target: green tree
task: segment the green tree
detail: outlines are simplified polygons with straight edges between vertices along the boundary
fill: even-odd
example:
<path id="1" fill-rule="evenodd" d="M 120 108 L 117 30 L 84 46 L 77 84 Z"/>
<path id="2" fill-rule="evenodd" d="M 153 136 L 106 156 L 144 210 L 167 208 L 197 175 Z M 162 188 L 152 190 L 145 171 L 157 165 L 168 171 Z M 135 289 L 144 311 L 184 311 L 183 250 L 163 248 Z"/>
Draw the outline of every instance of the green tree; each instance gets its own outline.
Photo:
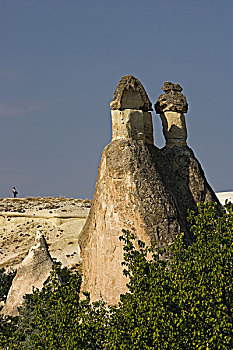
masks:
<path id="1" fill-rule="evenodd" d="M 6 317 L 4 318 L 0 313 L 0 348 L 5 346 L 9 341 L 10 337 L 11 338 L 15 331 L 17 326 L 17 318 L 11 317 Z M 6 301 L 6 299 L 7 295 L 12 283 L 12 281 L 16 273 L 16 271 L 17 270 L 8 272 L 3 268 L 1 269 L 0 270 L 0 302 L 2 303 Z M 2 306 L 0 306 L 0 311 L 2 308 Z"/>
<path id="2" fill-rule="evenodd" d="M 85 299 L 80 301 L 81 274 L 75 274 L 70 272 L 66 269 L 61 269 L 60 264 L 55 264 L 49 282 L 41 291 L 34 289 L 33 293 L 24 297 L 24 304 L 20 309 L 18 329 L 15 333 L 14 341 L 11 342 L 10 349 L 47 349 L 51 350 L 64 349 L 102 349 L 102 343 L 104 342 L 106 330 L 105 326 L 107 321 L 107 313 L 105 305 L 102 301 L 91 304 L 89 294 L 85 292 Z"/>
<path id="3" fill-rule="evenodd" d="M 233 300 L 233 213 L 231 204 L 227 204 L 219 216 L 216 205 L 209 203 L 199 205 L 199 213 L 196 217 L 193 212 L 189 212 L 189 219 L 192 225 L 191 229 L 195 237 L 195 242 L 187 248 L 184 244 L 182 236 L 178 236 L 168 249 L 159 249 L 154 246 L 150 248 L 146 247 L 144 243 L 138 241 L 139 251 L 133 245 L 134 236 L 127 232 L 121 237 L 124 243 L 124 263 L 125 267 L 124 274 L 129 277 L 129 292 L 122 296 L 118 307 L 113 309 L 109 338 L 108 349 L 220 349 L 233 349 L 233 322 L 232 318 Z"/>
<path id="4" fill-rule="evenodd" d="M 0 302 L 5 302 L 6 300 L 7 295 L 12 283 L 13 278 L 15 277 L 16 271 L 16 270 L 8 272 L 3 268 L 1 269 L 0 270 Z"/>

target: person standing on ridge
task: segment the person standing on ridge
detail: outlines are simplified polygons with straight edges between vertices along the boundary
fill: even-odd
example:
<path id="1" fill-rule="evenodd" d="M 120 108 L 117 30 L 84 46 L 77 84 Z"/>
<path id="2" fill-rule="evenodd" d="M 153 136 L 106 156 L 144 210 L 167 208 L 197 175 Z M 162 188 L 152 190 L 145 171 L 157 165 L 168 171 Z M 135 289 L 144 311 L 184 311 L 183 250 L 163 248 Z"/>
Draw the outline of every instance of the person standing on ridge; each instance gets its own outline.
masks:
<path id="1" fill-rule="evenodd" d="M 16 198 L 18 193 L 15 187 L 13 187 L 12 191 L 14 199 L 15 198 Z"/>

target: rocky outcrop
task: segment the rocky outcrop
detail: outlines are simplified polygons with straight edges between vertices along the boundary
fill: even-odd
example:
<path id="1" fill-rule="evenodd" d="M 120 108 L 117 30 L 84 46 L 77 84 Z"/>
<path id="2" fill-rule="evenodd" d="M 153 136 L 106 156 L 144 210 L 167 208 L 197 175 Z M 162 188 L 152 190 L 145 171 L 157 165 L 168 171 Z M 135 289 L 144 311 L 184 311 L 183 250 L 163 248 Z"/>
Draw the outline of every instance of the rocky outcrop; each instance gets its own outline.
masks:
<path id="1" fill-rule="evenodd" d="M 38 288 L 40 291 L 48 279 L 52 268 L 53 262 L 48 250 L 48 247 L 44 237 L 39 231 L 36 238 L 35 245 L 29 250 L 28 254 L 21 264 L 13 280 L 12 285 L 9 291 L 6 302 L 1 312 L 6 315 L 16 316 L 18 313 L 18 307 L 22 304 L 24 295 L 32 293 L 33 287 Z"/>
<path id="2" fill-rule="evenodd" d="M 58 198 L 47 197 L 43 198 L 28 197 L 26 198 L 18 198 L 14 199 L 10 198 L 0 199 L 0 268 L 3 267 L 8 270 L 13 269 L 17 269 L 35 240 L 37 230 L 39 229 L 45 237 L 49 247 L 51 256 L 61 262 L 63 266 L 74 268 L 78 267 L 80 263 L 80 250 L 78 244 L 78 237 L 83 227 L 90 210 L 91 203 L 89 200 Z"/>
<path id="3" fill-rule="evenodd" d="M 105 301 L 111 304 L 116 304 L 119 300 L 119 296 L 127 290 L 126 279 L 122 274 L 123 249 L 119 237 L 122 233 L 122 229 L 130 230 L 140 239 L 149 244 L 154 241 L 161 246 L 169 244 L 177 234 L 184 231 L 186 243 L 190 243 L 192 239 L 186 218 L 188 209 L 197 210 L 197 202 L 209 200 L 219 202 L 206 180 L 202 169 L 190 148 L 186 144 L 187 133 L 183 113 L 187 112 L 188 105 L 179 85 L 168 82 L 164 84 L 165 97 L 163 94 L 156 105 L 156 111 L 164 117 L 162 118 L 167 146 L 161 150 L 153 145 L 153 126 L 145 127 L 145 113 L 150 113 L 143 102 L 141 83 L 135 77 L 127 76 L 121 79 L 113 98 L 112 110 L 112 142 L 104 149 L 98 172 L 95 194 L 89 215 L 79 238 L 84 273 L 83 289 L 90 291 L 92 300 L 96 300 L 103 296 Z M 130 89 L 130 96 L 123 100 L 124 92 L 127 97 Z M 165 113 L 176 113 L 176 116 L 172 115 Z M 150 102 L 146 100 L 149 107 Z"/>

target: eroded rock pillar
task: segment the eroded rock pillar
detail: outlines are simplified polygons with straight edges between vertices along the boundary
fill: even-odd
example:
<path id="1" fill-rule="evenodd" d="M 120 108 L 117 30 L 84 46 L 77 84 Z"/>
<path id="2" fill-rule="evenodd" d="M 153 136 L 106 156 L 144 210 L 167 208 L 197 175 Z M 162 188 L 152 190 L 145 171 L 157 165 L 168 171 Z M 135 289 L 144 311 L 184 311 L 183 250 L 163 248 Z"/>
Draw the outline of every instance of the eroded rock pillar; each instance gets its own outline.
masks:
<path id="1" fill-rule="evenodd" d="M 122 234 L 122 229 L 126 229 L 135 234 L 137 238 L 143 241 L 148 245 L 152 242 L 157 241 L 159 246 L 168 245 L 181 230 L 180 224 L 178 220 L 178 213 L 175 202 L 166 189 L 160 171 L 164 158 L 161 154 L 160 150 L 153 145 L 153 132 L 151 114 L 152 107 L 144 88 L 138 79 L 129 75 L 123 77 L 118 84 L 111 103 L 112 127 L 112 141 L 104 149 L 99 167 L 95 193 L 90 212 L 84 227 L 79 237 L 82 261 L 83 279 L 82 289 L 90 292 L 92 302 L 102 297 L 108 304 L 118 304 L 121 294 L 127 291 L 127 279 L 123 274 L 123 242 L 118 239 Z"/>
<path id="2" fill-rule="evenodd" d="M 166 141 L 166 146 L 187 146 L 187 132 L 185 118 L 184 113 L 186 113 L 188 109 L 188 105 L 187 101 L 185 97 L 181 92 L 183 89 L 179 84 L 175 84 L 170 82 L 165 82 L 162 88 L 165 93 L 159 97 L 155 105 L 156 113 L 160 115 L 162 122 L 163 127 L 163 131 Z"/>
<path id="3" fill-rule="evenodd" d="M 152 107 L 147 95 L 140 81 L 134 77 L 130 76 L 125 76 L 120 81 L 113 97 L 113 100 L 110 104 L 111 108 L 112 126 L 112 140 L 123 139 L 132 139 L 144 141 L 149 144 L 154 144 L 153 133 L 152 115 L 151 114 Z"/>

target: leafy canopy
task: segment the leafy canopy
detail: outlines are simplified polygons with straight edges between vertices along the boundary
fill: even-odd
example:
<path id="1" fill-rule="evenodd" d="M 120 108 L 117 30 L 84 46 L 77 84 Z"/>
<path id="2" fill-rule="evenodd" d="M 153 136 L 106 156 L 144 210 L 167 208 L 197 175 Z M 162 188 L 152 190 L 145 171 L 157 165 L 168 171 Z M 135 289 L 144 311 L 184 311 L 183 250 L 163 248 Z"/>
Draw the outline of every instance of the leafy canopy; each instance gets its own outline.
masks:
<path id="1" fill-rule="evenodd" d="M 182 236 L 178 236 L 168 249 L 159 249 L 154 246 L 148 249 L 143 242 L 138 242 L 139 250 L 136 250 L 133 244 L 134 236 L 126 231 L 121 238 L 124 243 L 124 263 L 125 267 L 124 274 L 129 277 L 129 292 L 121 296 L 121 301 L 112 317 L 112 326 L 110 330 L 111 345 L 113 349 L 233 349 L 233 321 L 232 317 L 233 305 L 233 213 L 231 204 L 226 205 L 219 216 L 216 205 L 209 203 L 199 205 L 199 215 L 195 216 L 191 211 L 188 218 L 192 225 L 191 229 L 196 241 L 188 248 L 184 245 Z"/>

